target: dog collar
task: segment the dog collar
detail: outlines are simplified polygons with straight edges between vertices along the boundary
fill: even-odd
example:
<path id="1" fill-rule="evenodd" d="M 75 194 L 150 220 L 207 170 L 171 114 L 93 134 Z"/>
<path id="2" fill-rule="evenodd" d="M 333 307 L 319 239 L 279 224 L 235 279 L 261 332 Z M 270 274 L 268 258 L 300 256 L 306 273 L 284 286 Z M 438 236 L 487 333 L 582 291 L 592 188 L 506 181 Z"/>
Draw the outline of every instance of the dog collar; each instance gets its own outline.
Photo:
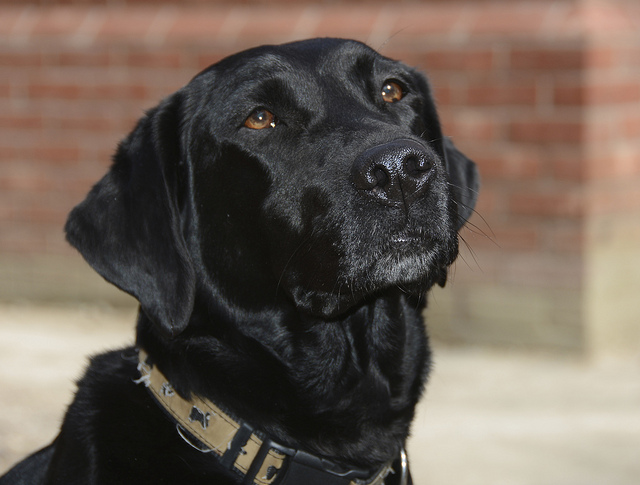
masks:
<path id="1" fill-rule="evenodd" d="M 383 485 L 388 473 L 395 473 L 391 461 L 373 473 L 367 470 L 351 469 L 302 451 L 283 446 L 255 431 L 246 422 L 234 419 L 209 400 L 194 396 L 188 401 L 177 393 L 167 379 L 153 364 L 149 363 L 147 354 L 140 349 L 138 369 L 141 377 L 133 382 L 144 384 L 156 401 L 176 423 L 177 432 L 192 447 L 203 453 L 209 453 L 217 459 L 223 467 L 236 473 L 245 485 L 298 485 L 302 483 L 309 485 Z M 405 483 L 408 472 L 406 455 L 403 449 L 400 457 L 400 470 L 399 483 Z"/>

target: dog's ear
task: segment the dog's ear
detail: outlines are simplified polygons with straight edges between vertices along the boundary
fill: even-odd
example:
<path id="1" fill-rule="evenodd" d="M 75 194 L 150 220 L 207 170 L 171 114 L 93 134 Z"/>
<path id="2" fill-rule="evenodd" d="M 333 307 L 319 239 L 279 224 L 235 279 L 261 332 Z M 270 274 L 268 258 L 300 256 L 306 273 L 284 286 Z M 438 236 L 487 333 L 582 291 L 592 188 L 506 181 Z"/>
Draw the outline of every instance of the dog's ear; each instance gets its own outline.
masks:
<path id="1" fill-rule="evenodd" d="M 461 229 L 472 213 L 477 199 L 479 184 L 479 175 L 475 163 L 460 152 L 448 138 L 443 135 L 432 92 L 426 77 L 419 72 L 415 72 L 417 82 L 422 98 L 422 120 L 424 125 L 423 136 L 427 141 L 436 143 L 436 147 L 443 158 L 448 175 L 453 198 L 457 208 L 457 230 Z"/>
<path id="2" fill-rule="evenodd" d="M 102 277 L 139 300 L 144 313 L 167 334 L 174 336 L 180 333 L 187 325 L 192 311 L 195 291 L 195 272 L 181 229 L 181 217 L 178 199 L 181 188 L 181 172 L 180 113 L 181 99 L 178 93 L 147 113 L 134 130 L 118 147 L 111 169 L 93 188 L 83 202 L 73 209 L 65 226 L 67 239 Z"/>

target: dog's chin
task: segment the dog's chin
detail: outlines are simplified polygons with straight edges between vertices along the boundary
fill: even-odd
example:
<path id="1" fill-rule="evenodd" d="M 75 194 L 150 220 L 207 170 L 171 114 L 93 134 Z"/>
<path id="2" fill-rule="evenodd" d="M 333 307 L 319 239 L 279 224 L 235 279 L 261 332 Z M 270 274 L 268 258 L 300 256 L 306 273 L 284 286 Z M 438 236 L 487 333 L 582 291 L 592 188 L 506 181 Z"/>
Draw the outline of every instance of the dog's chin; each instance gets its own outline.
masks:
<path id="1" fill-rule="evenodd" d="M 311 289 L 303 285 L 299 285 L 288 291 L 298 310 L 310 317 L 325 320 L 336 320 L 350 313 L 372 298 L 378 297 L 386 291 L 399 288 L 405 295 L 418 297 L 424 294 L 434 283 L 438 281 L 442 273 L 441 267 L 437 263 L 437 258 L 431 252 L 404 254 L 397 252 L 393 252 L 380 257 L 370 263 L 366 270 L 355 270 L 350 274 L 337 277 L 333 288 L 321 289 Z"/>
<path id="2" fill-rule="evenodd" d="M 410 287 L 414 287 L 427 280 L 430 272 L 428 268 L 434 268 L 434 256 L 428 253 L 408 254 L 393 253 L 382 256 L 373 263 L 367 279 L 371 285 L 384 287 L 396 285 L 400 285 Z"/>

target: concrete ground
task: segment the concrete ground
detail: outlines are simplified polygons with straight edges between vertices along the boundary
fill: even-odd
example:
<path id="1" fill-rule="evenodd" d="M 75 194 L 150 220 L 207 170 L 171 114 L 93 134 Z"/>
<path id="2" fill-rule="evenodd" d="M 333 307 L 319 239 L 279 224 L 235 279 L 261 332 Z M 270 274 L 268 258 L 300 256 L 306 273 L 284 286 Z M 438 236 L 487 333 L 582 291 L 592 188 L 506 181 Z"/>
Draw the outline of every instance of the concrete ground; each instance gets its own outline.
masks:
<path id="1" fill-rule="evenodd" d="M 627 361 L 592 364 L 552 355 L 447 348 L 436 343 L 434 371 L 415 423 L 409 453 L 416 484 L 432 485 L 640 485 L 640 363 Z M 79 378 L 88 354 L 131 343 L 135 311 L 92 307 L 72 308 L 0 305 L 0 474 L 26 454 L 48 443 L 55 435 L 66 405 L 72 397 L 74 379 Z"/>

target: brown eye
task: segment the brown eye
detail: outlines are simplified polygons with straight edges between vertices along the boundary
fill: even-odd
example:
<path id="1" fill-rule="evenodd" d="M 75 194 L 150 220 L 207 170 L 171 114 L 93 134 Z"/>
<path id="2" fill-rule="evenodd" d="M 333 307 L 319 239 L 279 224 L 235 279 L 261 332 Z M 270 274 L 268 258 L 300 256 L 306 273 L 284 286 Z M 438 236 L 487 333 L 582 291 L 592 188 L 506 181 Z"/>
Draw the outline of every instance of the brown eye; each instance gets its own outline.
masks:
<path id="1" fill-rule="evenodd" d="M 393 81 L 386 81 L 383 86 L 381 92 L 382 97 L 384 101 L 390 103 L 394 103 L 402 99 L 404 93 L 400 85 Z"/>
<path id="2" fill-rule="evenodd" d="M 251 129 L 258 130 L 269 128 L 275 128 L 276 124 L 276 118 L 274 114 L 267 110 L 262 108 L 260 109 L 256 109 L 245 121 L 244 126 Z"/>

